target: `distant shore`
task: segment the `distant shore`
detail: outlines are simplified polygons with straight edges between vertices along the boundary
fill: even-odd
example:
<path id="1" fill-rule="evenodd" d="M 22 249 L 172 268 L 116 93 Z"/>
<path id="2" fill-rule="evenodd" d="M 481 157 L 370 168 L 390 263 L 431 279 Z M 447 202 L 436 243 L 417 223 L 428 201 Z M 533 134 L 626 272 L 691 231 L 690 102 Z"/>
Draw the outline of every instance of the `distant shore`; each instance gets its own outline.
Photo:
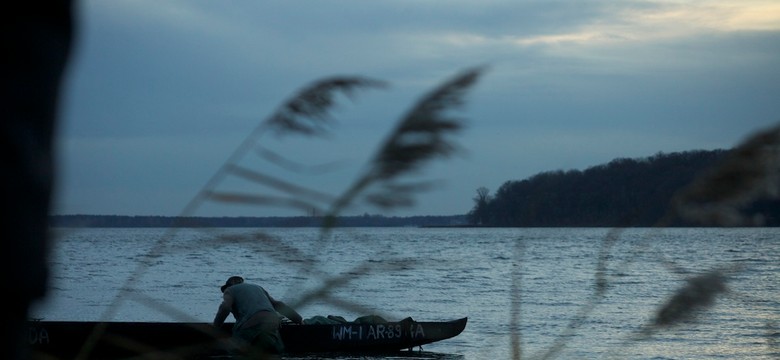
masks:
<path id="1" fill-rule="evenodd" d="M 112 215 L 51 215 L 50 220 L 50 227 L 77 228 L 122 228 L 145 227 L 153 228 L 168 227 L 184 227 L 188 228 L 199 227 L 222 228 L 231 227 L 323 227 L 323 218 L 314 216 L 280 217 L 186 217 L 164 216 L 134 216 Z M 363 215 L 337 217 L 335 227 L 472 227 L 467 224 L 465 215 L 390 217 L 378 215 Z"/>

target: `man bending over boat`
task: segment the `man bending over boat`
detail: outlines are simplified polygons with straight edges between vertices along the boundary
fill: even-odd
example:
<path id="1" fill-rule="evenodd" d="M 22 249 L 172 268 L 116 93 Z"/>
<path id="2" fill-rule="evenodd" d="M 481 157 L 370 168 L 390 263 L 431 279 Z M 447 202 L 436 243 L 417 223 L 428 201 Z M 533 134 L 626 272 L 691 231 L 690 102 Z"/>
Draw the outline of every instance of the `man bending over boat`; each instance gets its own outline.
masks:
<path id="1" fill-rule="evenodd" d="M 252 345 L 252 351 L 259 351 L 266 353 L 278 354 L 283 352 L 284 348 L 279 329 L 282 319 L 282 315 L 295 323 L 304 324 L 303 318 L 296 311 L 281 301 L 274 299 L 264 288 L 255 284 L 245 283 L 243 278 L 239 276 L 231 276 L 221 288 L 223 295 L 223 300 L 219 307 L 213 322 L 214 326 L 221 327 L 228 315 L 232 313 L 236 321 L 232 331 L 233 338 Z"/>

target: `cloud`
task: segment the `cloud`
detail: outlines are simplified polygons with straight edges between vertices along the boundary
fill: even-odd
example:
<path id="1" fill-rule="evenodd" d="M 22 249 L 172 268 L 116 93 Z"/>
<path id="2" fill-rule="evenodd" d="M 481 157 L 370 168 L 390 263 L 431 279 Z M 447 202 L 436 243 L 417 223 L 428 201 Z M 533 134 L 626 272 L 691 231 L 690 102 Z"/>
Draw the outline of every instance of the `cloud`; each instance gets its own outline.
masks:
<path id="1" fill-rule="evenodd" d="M 661 3 L 657 6 L 626 7 L 617 10 L 609 17 L 596 19 L 591 23 L 584 24 L 575 31 L 527 36 L 518 36 L 507 39 L 512 43 L 525 46 L 534 45 L 546 45 L 553 46 L 565 44 L 585 46 L 590 45 L 605 45 L 619 43 L 651 42 L 687 39 L 705 34 L 746 31 L 780 31 L 780 3 L 765 1 L 714 1 L 692 2 Z"/>

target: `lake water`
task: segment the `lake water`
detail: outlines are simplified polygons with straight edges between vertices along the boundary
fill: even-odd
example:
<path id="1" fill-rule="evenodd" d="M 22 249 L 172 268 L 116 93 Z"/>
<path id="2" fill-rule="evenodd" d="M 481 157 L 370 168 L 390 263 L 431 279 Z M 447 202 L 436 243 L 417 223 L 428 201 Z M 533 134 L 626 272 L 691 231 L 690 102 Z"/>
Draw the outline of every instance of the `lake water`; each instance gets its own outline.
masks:
<path id="1" fill-rule="evenodd" d="M 33 317 L 54 320 L 194 321 L 211 322 L 221 299 L 219 287 L 232 274 L 263 285 L 273 296 L 295 306 L 305 318 L 320 315 L 339 315 L 349 319 L 373 313 L 395 321 L 409 316 L 419 321 L 435 321 L 469 317 L 469 324 L 460 336 L 423 347 L 429 357 L 464 359 L 554 358 L 563 359 L 780 359 L 780 228 L 687 229 L 584 229 L 339 228 L 324 236 L 315 228 L 278 229 L 58 229 L 52 261 L 53 278 L 48 300 L 35 308 Z M 726 276 L 727 291 L 715 291 L 715 303 L 674 326 L 648 329 L 658 309 L 694 276 L 714 271 Z M 602 296 L 594 297 L 598 273 L 608 286 Z M 607 240 L 611 230 L 614 241 Z"/>

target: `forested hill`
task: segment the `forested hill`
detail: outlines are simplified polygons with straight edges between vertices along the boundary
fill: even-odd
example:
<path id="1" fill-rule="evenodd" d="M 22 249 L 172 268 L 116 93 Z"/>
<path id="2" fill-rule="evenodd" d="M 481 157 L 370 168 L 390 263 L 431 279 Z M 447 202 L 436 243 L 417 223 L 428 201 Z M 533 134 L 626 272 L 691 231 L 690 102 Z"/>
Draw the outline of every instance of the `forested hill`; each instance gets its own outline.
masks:
<path id="1" fill-rule="evenodd" d="M 727 150 L 694 151 L 655 155 L 647 158 L 630 159 L 624 158 L 616 159 L 604 165 L 595 166 L 582 171 L 577 170 L 544 172 L 523 180 L 506 182 L 491 196 L 484 187 L 478 190 L 474 208 L 466 215 L 470 224 L 485 226 L 518 227 L 636 227 L 657 226 L 658 222 L 670 208 L 670 202 L 675 192 L 687 185 L 697 176 L 710 169 L 729 154 Z M 748 206 L 744 211 L 748 213 L 760 213 L 764 220 L 763 226 L 780 226 L 780 201 L 763 201 Z M 666 225 L 681 226 L 695 225 L 678 222 Z"/>

